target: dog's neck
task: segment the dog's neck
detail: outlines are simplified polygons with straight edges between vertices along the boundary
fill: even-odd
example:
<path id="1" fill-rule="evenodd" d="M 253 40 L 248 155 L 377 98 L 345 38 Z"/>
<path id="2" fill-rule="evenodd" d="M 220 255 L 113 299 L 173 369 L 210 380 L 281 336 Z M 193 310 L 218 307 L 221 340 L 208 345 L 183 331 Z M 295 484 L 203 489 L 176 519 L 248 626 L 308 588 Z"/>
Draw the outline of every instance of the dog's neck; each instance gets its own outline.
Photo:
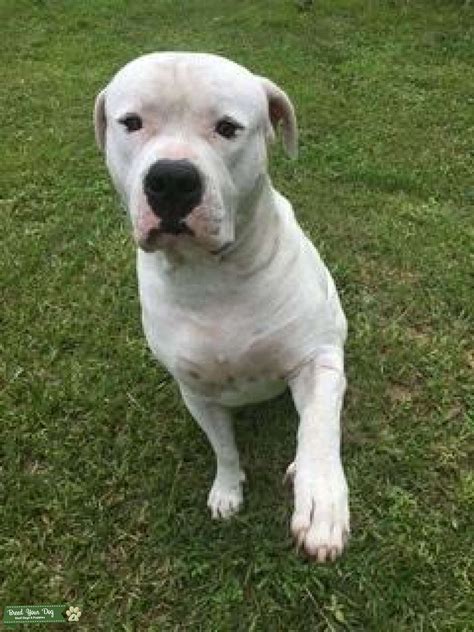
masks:
<path id="1" fill-rule="evenodd" d="M 232 261 L 236 266 L 239 262 L 247 266 L 255 263 L 266 255 L 266 251 L 274 242 L 276 235 L 275 224 L 278 220 L 275 198 L 275 193 L 269 176 L 265 174 L 260 177 L 252 193 L 241 205 L 237 212 L 235 230 L 235 241 L 223 252 L 222 260 Z"/>

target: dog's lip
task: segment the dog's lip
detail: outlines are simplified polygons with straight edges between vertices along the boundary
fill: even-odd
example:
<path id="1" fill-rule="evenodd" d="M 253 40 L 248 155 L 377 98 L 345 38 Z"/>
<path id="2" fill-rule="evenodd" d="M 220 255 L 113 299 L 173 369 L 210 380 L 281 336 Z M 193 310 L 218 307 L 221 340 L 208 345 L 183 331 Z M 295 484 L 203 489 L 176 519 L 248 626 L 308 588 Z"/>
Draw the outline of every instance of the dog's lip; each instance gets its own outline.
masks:
<path id="1" fill-rule="evenodd" d="M 193 231 L 182 222 L 183 226 L 186 226 L 184 230 L 177 232 L 164 230 L 160 227 L 153 228 L 144 236 L 136 237 L 137 245 L 144 251 L 150 253 L 172 246 L 181 241 L 194 236 Z"/>
<path id="2" fill-rule="evenodd" d="M 175 236 L 184 235 L 194 235 L 194 231 L 189 227 L 184 219 L 181 219 L 177 221 L 166 221 L 162 220 L 159 229 L 160 233 L 164 235 L 168 235 L 170 234 Z"/>
<path id="3" fill-rule="evenodd" d="M 159 235 L 153 235 L 152 237 L 148 236 L 147 239 L 137 239 L 137 244 L 141 250 L 145 252 L 150 253 L 154 252 L 160 248 L 159 244 L 157 242 Z"/>
<path id="4" fill-rule="evenodd" d="M 232 245 L 235 242 L 231 241 L 226 241 L 222 246 L 215 250 L 210 251 L 212 255 L 216 256 L 225 254 Z"/>

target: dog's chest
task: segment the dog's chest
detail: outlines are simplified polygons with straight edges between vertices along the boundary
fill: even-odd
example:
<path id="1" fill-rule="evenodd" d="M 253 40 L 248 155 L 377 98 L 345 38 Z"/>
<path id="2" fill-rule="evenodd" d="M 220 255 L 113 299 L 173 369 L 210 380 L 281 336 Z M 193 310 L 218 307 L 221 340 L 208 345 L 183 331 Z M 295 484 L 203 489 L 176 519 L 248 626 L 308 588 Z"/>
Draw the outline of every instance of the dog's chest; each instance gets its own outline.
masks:
<path id="1" fill-rule="evenodd" d="M 233 329 L 217 324 L 208 332 L 194 332 L 192 336 L 193 344 L 178 350 L 175 362 L 175 372 L 178 380 L 205 394 L 229 397 L 233 394 L 254 401 L 270 397 L 280 390 L 283 379 L 278 354 L 278 348 L 273 346 L 271 341 L 258 337 L 250 331 L 236 325 Z"/>
<path id="2" fill-rule="evenodd" d="M 182 385 L 204 395 L 235 405 L 269 399 L 285 388 L 283 371 L 281 345 L 275 337 L 271 336 L 264 326 L 253 319 L 248 311 L 235 305 L 208 307 L 197 313 L 164 304 L 155 304 L 151 307 L 143 306 L 143 324 L 149 345 L 154 354 Z"/>

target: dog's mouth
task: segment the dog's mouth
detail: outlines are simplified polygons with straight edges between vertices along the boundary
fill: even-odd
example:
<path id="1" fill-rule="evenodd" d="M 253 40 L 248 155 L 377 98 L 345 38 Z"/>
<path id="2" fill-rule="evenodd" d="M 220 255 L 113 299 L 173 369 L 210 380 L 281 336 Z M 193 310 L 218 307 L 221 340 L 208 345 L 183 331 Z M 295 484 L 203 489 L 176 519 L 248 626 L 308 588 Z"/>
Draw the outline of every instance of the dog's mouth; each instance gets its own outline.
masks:
<path id="1" fill-rule="evenodd" d="M 233 244 L 235 242 L 231 241 L 227 241 L 220 247 L 214 250 L 210 250 L 211 254 L 217 256 L 227 254 L 227 253 Z"/>
<path id="2" fill-rule="evenodd" d="M 209 207 L 208 205 L 200 205 L 184 216 L 183 214 L 170 212 L 158 214 L 146 204 L 142 204 L 137 210 L 133 233 L 136 244 L 142 250 L 149 253 L 161 250 L 178 250 L 184 254 L 188 248 L 192 254 L 200 250 L 213 255 L 222 255 L 232 245 L 234 236 L 231 222 L 225 221 L 226 217 L 220 208 Z"/>
<path id="3" fill-rule="evenodd" d="M 183 222 L 179 225 L 153 228 L 144 236 L 136 238 L 137 244 L 141 250 L 148 253 L 152 253 L 161 250 L 173 249 L 181 245 L 187 247 L 193 244 L 198 244 L 206 251 L 213 256 L 218 257 L 222 256 L 228 253 L 234 242 L 228 241 L 216 248 L 210 247 L 210 244 L 199 244 L 192 229 Z"/>
<path id="4" fill-rule="evenodd" d="M 194 232 L 186 225 L 184 221 L 180 221 L 167 224 L 152 228 L 144 235 L 137 237 L 137 245 L 144 251 L 149 253 L 172 246 L 185 237 L 194 237 Z"/>
<path id="5" fill-rule="evenodd" d="M 189 235 L 194 236 L 194 232 L 186 223 L 184 219 L 180 219 L 176 220 L 169 219 L 161 222 L 161 226 L 158 230 L 163 234 L 180 235 Z"/>

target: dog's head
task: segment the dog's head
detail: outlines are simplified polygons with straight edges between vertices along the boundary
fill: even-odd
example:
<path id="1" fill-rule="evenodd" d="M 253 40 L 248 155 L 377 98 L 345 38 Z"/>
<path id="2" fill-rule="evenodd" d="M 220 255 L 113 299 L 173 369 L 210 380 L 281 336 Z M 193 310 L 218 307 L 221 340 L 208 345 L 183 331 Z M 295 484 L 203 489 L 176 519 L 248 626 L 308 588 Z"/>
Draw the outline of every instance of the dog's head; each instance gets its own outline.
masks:
<path id="1" fill-rule="evenodd" d="M 257 76 L 235 63 L 215 55 L 183 53 L 155 53 L 138 58 L 120 70 L 105 89 L 97 96 L 94 114 L 96 137 L 100 149 L 105 152 L 107 165 L 115 186 L 129 211 L 137 244 L 146 251 L 153 251 L 190 239 L 211 252 L 218 252 L 234 240 L 237 222 L 245 220 L 243 209 L 252 207 L 252 201 L 258 193 L 265 178 L 267 158 L 266 144 L 273 138 L 276 127 L 282 123 L 284 145 L 289 155 L 296 155 L 297 131 L 294 110 L 286 94 L 268 79 Z"/>

